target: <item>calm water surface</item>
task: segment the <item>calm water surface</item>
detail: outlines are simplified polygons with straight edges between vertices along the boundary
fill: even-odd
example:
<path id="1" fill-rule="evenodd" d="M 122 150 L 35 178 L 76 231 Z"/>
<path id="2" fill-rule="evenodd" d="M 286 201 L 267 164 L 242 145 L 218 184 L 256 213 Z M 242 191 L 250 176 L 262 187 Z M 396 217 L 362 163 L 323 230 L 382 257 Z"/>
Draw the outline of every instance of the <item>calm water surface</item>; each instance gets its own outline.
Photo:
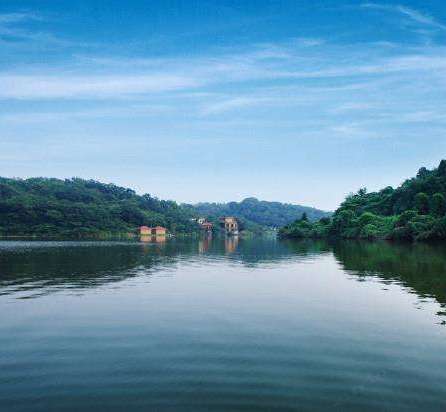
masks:
<path id="1" fill-rule="evenodd" d="M 271 239 L 238 240 L 233 238 L 150 243 L 100 242 L 0 242 L 0 411 L 200 411 L 324 410 L 355 411 L 446 411 L 446 246 L 412 245 L 392 245 L 385 243 L 346 243 L 282 242 Z"/>

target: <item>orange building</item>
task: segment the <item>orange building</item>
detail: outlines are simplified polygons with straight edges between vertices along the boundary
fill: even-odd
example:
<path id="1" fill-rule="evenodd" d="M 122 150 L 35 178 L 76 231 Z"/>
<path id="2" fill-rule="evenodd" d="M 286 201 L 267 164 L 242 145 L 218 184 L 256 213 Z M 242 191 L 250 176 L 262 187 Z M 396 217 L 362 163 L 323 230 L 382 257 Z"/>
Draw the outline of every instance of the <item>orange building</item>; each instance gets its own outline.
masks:
<path id="1" fill-rule="evenodd" d="M 153 227 L 141 226 L 140 229 L 140 235 L 147 236 L 165 236 L 167 231 L 167 229 L 163 227 L 159 226 Z"/>
<path id="2" fill-rule="evenodd" d="M 150 235 L 151 233 L 151 228 L 150 228 L 146 226 L 142 226 L 138 229 L 140 230 L 140 235 Z"/>
<path id="3" fill-rule="evenodd" d="M 213 224 L 209 222 L 205 222 L 200 225 L 203 230 L 207 231 L 211 231 L 213 227 Z"/>
<path id="4" fill-rule="evenodd" d="M 151 228 L 152 232 L 151 234 L 157 236 L 165 236 L 167 231 L 167 229 L 163 227 L 159 226 L 155 226 L 157 227 Z"/>

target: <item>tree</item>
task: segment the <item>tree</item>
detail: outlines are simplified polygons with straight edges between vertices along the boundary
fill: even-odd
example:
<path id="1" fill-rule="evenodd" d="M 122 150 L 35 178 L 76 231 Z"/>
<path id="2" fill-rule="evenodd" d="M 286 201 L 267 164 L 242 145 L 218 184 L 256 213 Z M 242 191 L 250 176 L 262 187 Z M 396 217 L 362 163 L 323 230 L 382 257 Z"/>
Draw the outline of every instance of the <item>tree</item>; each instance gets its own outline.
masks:
<path id="1" fill-rule="evenodd" d="M 420 179 L 426 178 L 429 174 L 429 172 L 426 167 L 421 167 L 418 172 L 416 176 L 418 178 L 422 178 Z"/>
<path id="2" fill-rule="evenodd" d="M 349 239 L 353 238 L 415 240 L 442 239 L 446 240 L 446 160 L 442 160 L 437 169 L 431 170 L 421 167 L 416 177 L 405 180 L 400 186 L 395 189 L 388 187 L 378 192 L 367 192 L 364 188 L 355 193 L 349 194 L 327 222 L 321 220 L 312 224 L 298 220 L 292 226 L 301 229 L 297 232 L 300 236 L 321 237 L 329 236 Z"/>
<path id="3" fill-rule="evenodd" d="M 338 234 L 342 234 L 343 230 L 347 228 L 348 227 L 355 216 L 353 211 L 347 209 L 347 210 L 343 209 L 345 210 L 340 210 L 336 212 L 333 218 L 331 229 L 334 233 Z"/>
<path id="4" fill-rule="evenodd" d="M 398 227 L 402 227 L 406 226 L 409 222 L 416 218 L 417 214 L 418 213 L 414 210 L 407 210 L 401 214 L 397 219 L 395 223 L 395 226 Z"/>
<path id="5" fill-rule="evenodd" d="M 441 161 L 438 168 L 438 174 L 441 176 L 446 176 L 446 160 L 441 160 Z"/>
<path id="6" fill-rule="evenodd" d="M 175 202 L 159 200 L 148 195 L 138 196 L 133 190 L 99 182 L 77 178 L 61 180 L 48 178 L 10 179 L 0 177 L 0 221 L 2 235 L 27 235 L 76 236 L 85 235 L 100 236 L 105 233 L 120 234 L 131 232 L 141 225 L 158 225 L 165 226 L 171 231 L 193 232 L 198 229 L 189 220 L 195 215 Z"/>
<path id="7" fill-rule="evenodd" d="M 368 212 L 364 212 L 359 218 L 359 223 L 361 227 L 363 227 L 369 224 L 371 224 L 375 221 L 377 220 L 377 216 L 375 214 Z"/>
<path id="8" fill-rule="evenodd" d="M 328 217 L 324 217 L 319 220 L 319 222 L 320 224 L 326 226 L 330 224 L 331 224 L 331 219 Z"/>
<path id="9" fill-rule="evenodd" d="M 432 212 L 435 216 L 440 217 L 444 216 L 446 212 L 446 201 L 444 195 L 441 193 L 435 193 L 432 198 Z"/>
<path id="10" fill-rule="evenodd" d="M 415 196 L 415 200 L 416 208 L 420 214 L 428 214 L 429 212 L 429 198 L 426 193 L 422 192 L 420 192 Z"/>
<path id="11" fill-rule="evenodd" d="M 370 223 L 364 226 L 361 231 L 360 234 L 361 237 L 367 239 L 374 239 L 378 237 L 379 236 L 379 232 L 377 227 L 374 225 Z"/>
<path id="12" fill-rule="evenodd" d="M 430 235 L 431 239 L 445 239 L 446 237 L 446 216 L 442 218 L 437 220 L 435 223 Z"/>
<path id="13" fill-rule="evenodd" d="M 306 212 L 305 212 L 302 214 L 301 221 L 303 221 L 307 222 L 308 220 L 308 218 Z"/>

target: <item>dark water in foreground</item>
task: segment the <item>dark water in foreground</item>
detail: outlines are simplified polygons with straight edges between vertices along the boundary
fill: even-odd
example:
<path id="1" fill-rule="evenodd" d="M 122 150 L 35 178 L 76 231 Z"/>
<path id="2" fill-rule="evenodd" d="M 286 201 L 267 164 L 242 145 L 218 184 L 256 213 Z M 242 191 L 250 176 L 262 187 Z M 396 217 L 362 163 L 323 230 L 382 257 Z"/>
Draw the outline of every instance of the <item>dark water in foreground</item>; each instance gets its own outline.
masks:
<path id="1" fill-rule="evenodd" d="M 446 325 L 442 324 L 446 318 L 446 246 L 412 245 L 391 245 L 384 243 L 341 243 L 333 245 L 312 242 L 294 243 L 263 239 L 172 242 L 164 243 L 60 242 L 0 242 L 0 411 L 155 411 L 174 410 L 269 411 L 273 410 L 446 411 Z"/>

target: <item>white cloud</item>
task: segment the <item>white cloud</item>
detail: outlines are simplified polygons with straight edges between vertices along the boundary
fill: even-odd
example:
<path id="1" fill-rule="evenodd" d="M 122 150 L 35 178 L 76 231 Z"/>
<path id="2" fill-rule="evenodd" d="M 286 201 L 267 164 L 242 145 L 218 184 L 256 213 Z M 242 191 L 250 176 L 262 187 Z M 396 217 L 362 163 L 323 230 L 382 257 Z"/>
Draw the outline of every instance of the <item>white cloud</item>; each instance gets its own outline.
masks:
<path id="1" fill-rule="evenodd" d="M 350 103 L 337 104 L 334 108 L 330 110 L 330 112 L 335 114 L 340 113 L 345 113 L 355 111 L 363 111 L 372 109 L 377 106 L 370 103 L 360 102 L 348 102 Z"/>
<path id="2" fill-rule="evenodd" d="M 293 42 L 298 46 L 308 47 L 312 47 L 319 46 L 325 44 L 325 40 L 320 38 L 295 38 Z"/>
<path id="3" fill-rule="evenodd" d="M 421 123 L 426 123 L 439 122 L 444 123 L 446 120 L 446 112 L 437 111 L 431 110 L 422 110 L 418 111 L 408 112 L 401 115 L 398 120 L 402 122 Z"/>
<path id="4" fill-rule="evenodd" d="M 85 75 L 81 76 L 65 75 L 58 76 L 32 75 L 0 75 L 0 99 L 35 99 L 84 98 L 102 99 L 112 97 L 124 97 L 128 95 L 134 95 L 167 91 L 196 87 L 200 84 L 199 79 L 180 75 L 155 73 L 151 75 L 111 75 L 97 76 Z"/>
<path id="5" fill-rule="evenodd" d="M 45 21 L 46 19 L 40 14 L 29 12 L 19 12 L 15 13 L 6 13 L 0 14 L 0 44 L 4 51 L 9 48 L 14 50 L 33 49 L 33 50 L 40 49 L 62 48 L 71 47 L 91 47 L 96 45 L 92 43 L 90 44 L 75 42 L 57 36 L 50 32 L 26 28 L 26 23 L 37 21 Z"/>
<path id="6" fill-rule="evenodd" d="M 34 13 L 22 12 L 17 12 L 15 13 L 6 13 L 0 14 L 0 24 L 6 25 L 7 24 L 16 23 L 33 20 L 42 20 L 41 16 L 38 15 Z"/>
<path id="7" fill-rule="evenodd" d="M 346 123 L 332 126 L 328 130 L 328 135 L 334 134 L 337 137 L 353 139 L 377 138 L 381 136 L 374 131 L 373 131 L 361 124 L 357 122 Z"/>
<path id="8" fill-rule="evenodd" d="M 44 123 L 56 121 L 61 121 L 85 119 L 131 117 L 139 116 L 140 117 L 157 116 L 171 112 L 173 108 L 166 105 L 153 104 L 151 105 L 146 104 L 134 105 L 125 104 L 124 106 L 96 108 L 81 110 L 26 111 L 6 113 L 0 114 L 0 122 L 4 123 L 13 124 Z"/>
<path id="9" fill-rule="evenodd" d="M 356 64 L 362 57 L 361 52 L 346 49 L 337 53 L 349 53 L 348 58 L 338 59 L 324 57 L 322 53 L 315 56 L 309 55 L 304 59 L 301 54 L 294 56 L 291 50 L 289 57 L 284 57 L 277 61 L 271 62 L 250 52 L 213 56 L 203 56 L 187 59 L 170 59 L 142 60 L 115 59 L 108 63 L 90 61 L 86 64 L 75 67 L 76 71 L 58 67 L 29 70 L 18 73 L 0 72 L 0 99 L 91 99 L 118 98 L 176 91 L 209 92 L 209 87 L 229 83 L 236 83 L 247 85 L 254 81 L 261 81 L 268 87 L 273 80 L 287 81 L 289 85 L 299 84 L 311 79 L 325 79 L 330 82 L 330 87 L 336 87 L 347 89 L 353 85 L 353 79 L 369 77 L 368 82 L 373 77 L 377 79 L 396 74 L 405 74 L 413 76 L 431 76 L 431 80 L 436 76 L 441 76 L 446 67 L 446 51 L 437 46 L 428 52 L 391 57 L 371 56 L 362 64 Z M 343 84 L 332 83 L 335 78 L 344 80 Z M 246 104 L 243 99 L 236 104 Z M 255 88 L 261 88 L 263 84 L 257 84 Z"/>
<path id="10" fill-rule="evenodd" d="M 421 13 L 416 10 L 406 7 L 402 6 L 398 6 L 397 9 L 399 12 L 407 16 L 413 20 L 419 23 L 435 27 L 444 30 L 446 30 L 446 26 L 442 24 L 437 21 L 432 17 Z"/>
<path id="11" fill-rule="evenodd" d="M 258 105 L 262 105 L 272 100 L 267 98 L 253 97 L 246 97 L 236 97 L 216 102 L 213 102 L 207 105 L 202 109 L 201 113 L 205 115 L 217 114 L 229 111 L 246 107 L 250 107 Z"/>
<path id="12" fill-rule="evenodd" d="M 439 22 L 434 18 L 430 15 L 424 14 L 414 9 L 401 5 L 386 5 L 374 3 L 365 3 L 360 6 L 366 8 L 386 11 L 390 12 L 397 13 L 419 24 L 429 26 L 437 29 L 446 30 L 446 25 Z"/>

